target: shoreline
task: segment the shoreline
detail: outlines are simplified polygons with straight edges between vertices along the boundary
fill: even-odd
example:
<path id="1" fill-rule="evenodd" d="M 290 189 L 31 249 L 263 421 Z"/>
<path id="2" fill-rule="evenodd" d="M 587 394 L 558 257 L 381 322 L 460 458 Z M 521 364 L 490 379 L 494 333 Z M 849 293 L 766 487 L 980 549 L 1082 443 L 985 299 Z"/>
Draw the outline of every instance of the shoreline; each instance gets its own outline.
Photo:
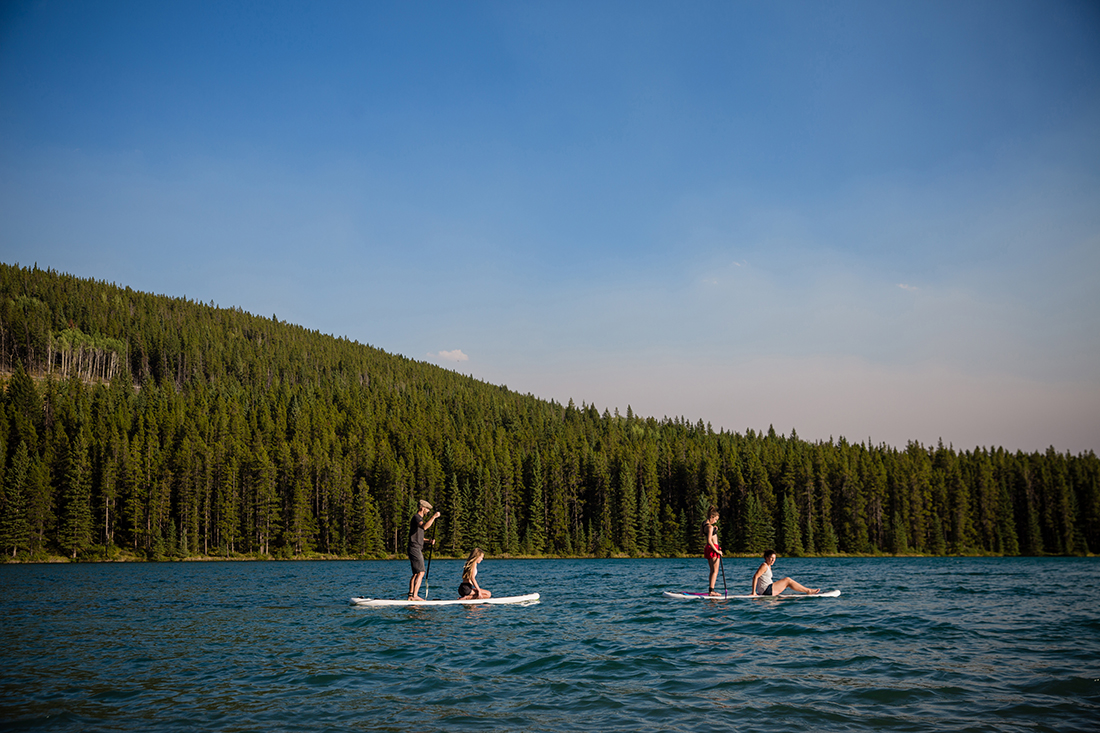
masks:
<path id="1" fill-rule="evenodd" d="M 270 555 L 200 555 L 184 557 L 142 557 L 128 553 L 117 552 L 113 557 L 84 557 L 75 559 L 57 555 L 34 558 L 0 558 L 0 565 L 106 564 L 149 563 L 256 562 L 337 562 L 360 561 L 408 561 L 405 555 L 390 554 L 385 556 L 334 555 L 319 553 L 289 557 Z M 975 552 L 937 555 L 918 553 L 893 554 L 885 553 L 844 553 L 779 555 L 786 558 L 811 559 L 837 559 L 858 558 L 862 559 L 949 558 L 1022 558 L 1026 557 L 1047 558 L 1059 557 L 1072 558 L 1096 558 L 1097 554 L 1073 555 L 1011 555 Z M 701 555 L 636 555 L 615 554 L 607 556 L 585 555 L 568 555 L 486 554 L 487 559 L 500 560 L 640 560 L 701 558 Z M 759 559 L 759 553 L 726 553 L 725 559 Z M 433 556 L 437 560 L 464 560 L 466 556 L 442 554 Z"/>

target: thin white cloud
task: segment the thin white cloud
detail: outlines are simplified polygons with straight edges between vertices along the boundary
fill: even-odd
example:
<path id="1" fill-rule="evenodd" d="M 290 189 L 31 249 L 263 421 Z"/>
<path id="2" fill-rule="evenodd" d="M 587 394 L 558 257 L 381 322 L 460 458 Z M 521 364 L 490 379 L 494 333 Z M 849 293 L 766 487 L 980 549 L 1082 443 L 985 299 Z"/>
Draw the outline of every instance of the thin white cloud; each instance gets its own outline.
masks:
<path id="1" fill-rule="evenodd" d="M 904 290 L 912 292 L 917 292 L 921 289 L 918 287 L 903 283 L 898 283 L 897 287 Z"/>
<path id="2" fill-rule="evenodd" d="M 469 360 L 469 356 L 464 353 L 460 348 L 452 351 L 444 351 L 442 350 L 437 353 L 429 353 L 428 357 L 435 360 L 453 362 L 464 362 Z"/>

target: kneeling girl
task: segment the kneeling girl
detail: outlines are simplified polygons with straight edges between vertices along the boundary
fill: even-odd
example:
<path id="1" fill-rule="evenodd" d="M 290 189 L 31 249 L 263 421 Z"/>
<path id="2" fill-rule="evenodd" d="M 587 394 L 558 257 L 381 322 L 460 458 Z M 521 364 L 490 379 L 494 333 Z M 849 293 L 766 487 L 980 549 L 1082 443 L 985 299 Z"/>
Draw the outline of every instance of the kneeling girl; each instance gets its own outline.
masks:
<path id="1" fill-rule="evenodd" d="M 476 579 L 477 573 L 477 566 L 484 558 L 484 552 L 476 547 L 470 554 L 464 565 L 462 579 L 458 591 L 460 600 L 478 599 L 491 597 L 491 592 L 479 586 Z"/>

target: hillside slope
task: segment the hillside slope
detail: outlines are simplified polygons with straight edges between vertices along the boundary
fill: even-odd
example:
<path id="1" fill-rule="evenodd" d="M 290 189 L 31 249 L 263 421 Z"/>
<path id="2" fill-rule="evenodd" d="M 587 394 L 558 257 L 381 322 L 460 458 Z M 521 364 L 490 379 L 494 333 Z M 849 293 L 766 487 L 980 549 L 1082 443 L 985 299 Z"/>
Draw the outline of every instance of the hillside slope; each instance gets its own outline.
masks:
<path id="1" fill-rule="evenodd" d="M 78 559 L 126 551 L 138 557 L 269 555 L 379 556 L 403 551 L 407 519 L 420 497 L 443 511 L 436 530 L 441 550 L 458 554 L 478 545 L 491 554 L 670 555 L 701 551 L 700 521 L 708 503 L 720 507 L 723 547 L 753 553 L 773 545 L 784 554 L 855 552 L 1081 554 L 1100 548 L 1100 465 L 1094 453 L 1010 453 L 996 448 L 961 452 L 941 445 L 874 446 L 837 441 L 809 443 L 792 435 L 716 432 L 700 422 L 611 414 L 594 406 L 541 400 L 361 344 L 255 315 L 32 268 L 0 264 L 0 367 L 9 373 L 0 410 L 0 547 L 8 557 L 40 558 L 51 552 Z"/>

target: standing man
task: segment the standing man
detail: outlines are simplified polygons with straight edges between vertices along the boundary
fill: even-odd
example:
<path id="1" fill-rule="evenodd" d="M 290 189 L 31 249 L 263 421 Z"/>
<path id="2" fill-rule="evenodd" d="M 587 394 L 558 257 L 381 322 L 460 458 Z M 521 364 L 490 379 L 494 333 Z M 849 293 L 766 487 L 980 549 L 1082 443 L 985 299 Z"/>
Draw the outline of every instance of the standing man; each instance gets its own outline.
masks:
<path id="1" fill-rule="evenodd" d="M 412 576 L 410 580 L 408 600 L 424 600 L 418 596 L 420 586 L 426 572 L 423 556 L 424 532 L 431 527 L 441 513 L 435 512 L 425 523 L 424 518 L 433 508 L 431 504 L 424 500 L 419 500 L 419 510 L 410 518 L 410 525 L 407 552 L 411 564 Z M 429 541 L 434 545 L 435 539 Z"/>

